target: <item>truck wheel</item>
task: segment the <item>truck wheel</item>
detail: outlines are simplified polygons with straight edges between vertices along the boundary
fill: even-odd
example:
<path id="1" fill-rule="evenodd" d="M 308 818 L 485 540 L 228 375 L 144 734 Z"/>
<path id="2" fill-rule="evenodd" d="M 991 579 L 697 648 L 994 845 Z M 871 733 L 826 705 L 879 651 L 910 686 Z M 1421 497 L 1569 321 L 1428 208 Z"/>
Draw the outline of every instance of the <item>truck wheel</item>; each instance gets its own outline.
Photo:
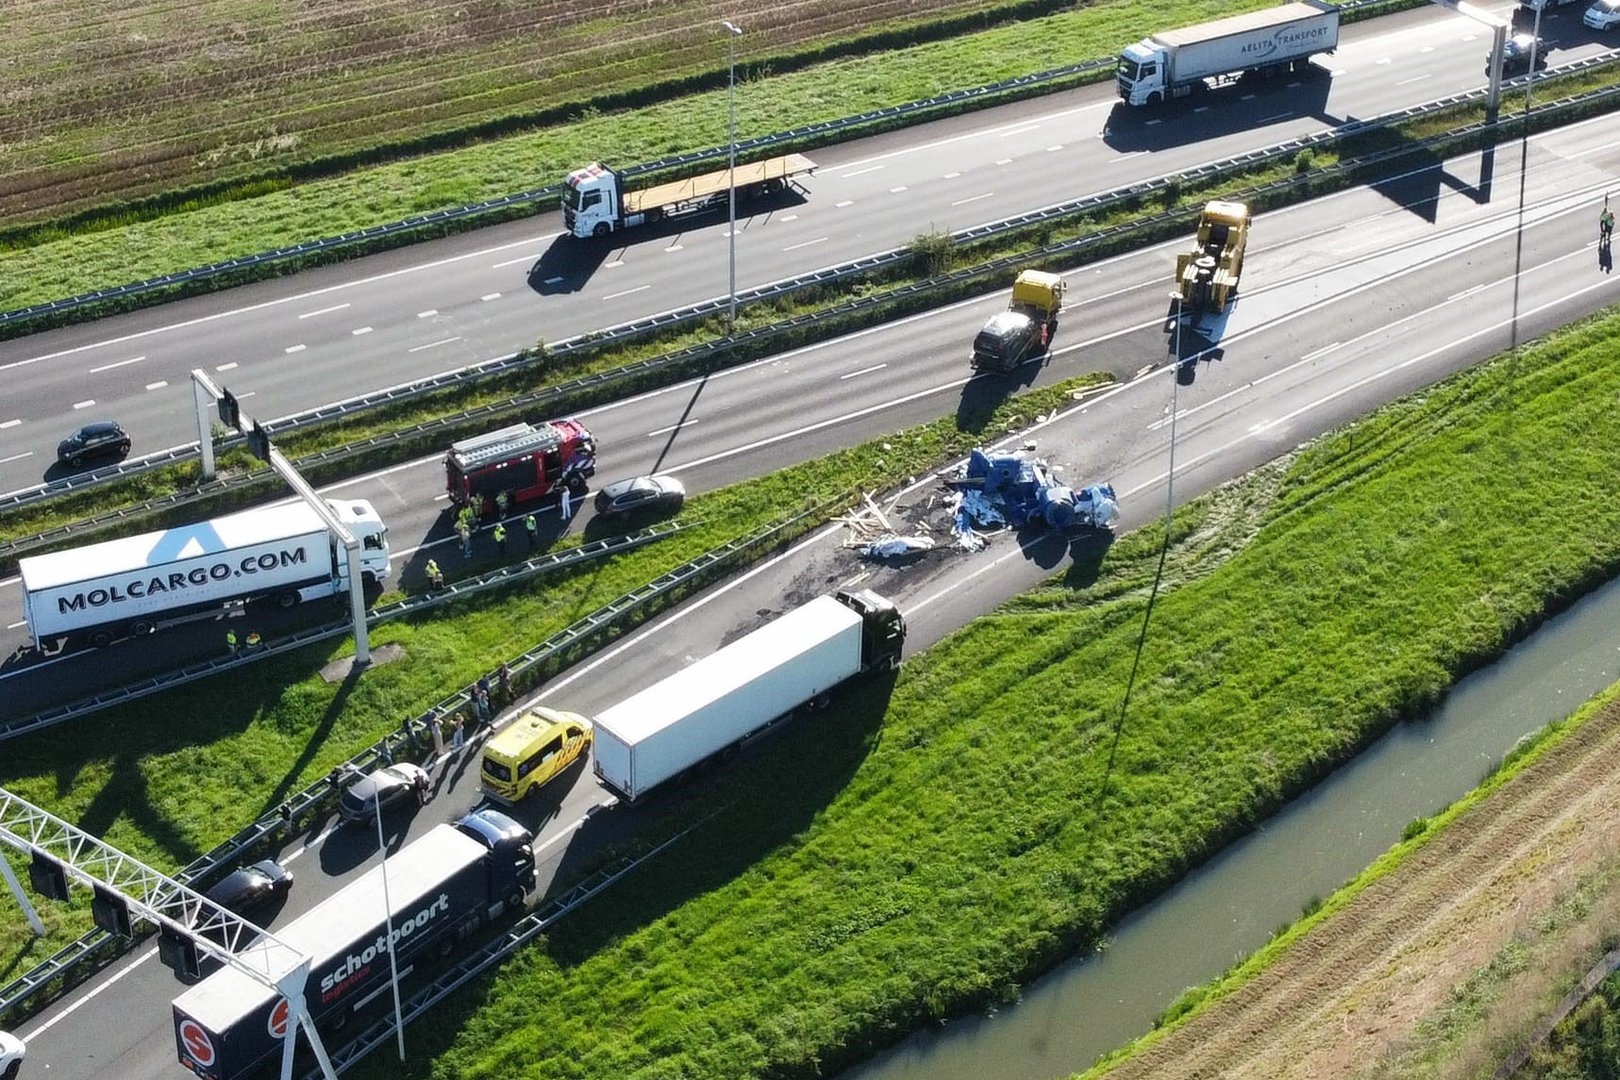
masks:
<path id="1" fill-rule="evenodd" d="M 132 623 L 129 631 L 132 636 L 144 636 L 153 633 L 155 629 L 155 625 L 149 620 L 142 619 Z"/>
<path id="2" fill-rule="evenodd" d="M 105 629 L 101 629 L 93 632 L 89 637 L 90 643 L 96 648 L 105 648 L 114 642 L 114 635 L 111 630 Z"/>
<path id="3" fill-rule="evenodd" d="M 1146 103 L 1149 108 L 1159 106 L 1163 101 L 1163 95 L 1156 91 L 1149 94 Z"/>
<path id="4" fill-rule="evenodd" d="M 583 476 L 576 474 L 568 480 L 568 489 L 571 496 L 576 499 L 583 497 L 588 492 L 588 482 Z"/>
<path id="5" fill-rule="evenodd" d="M 521 889 L 514 889 L 508 896 L 506 902 L 509 911 L 517 911 L 522 910 L 524 904 L 525 894 Z"/>
<path id="6" fill-rule="evenodd" d="M 298 605 L 300 599 L 297 591 L 287 590 L 277 594 L 275 600 L 276 606 L 283 610 L 289 610 Z"/>
<path id="7" fill-rule="evenodd" d="M 611 231 L 611 226 L 604 222 L 596 224 L 593 229 L 593 236 L 597 238 L 602 238 L 608 236 Z"/>

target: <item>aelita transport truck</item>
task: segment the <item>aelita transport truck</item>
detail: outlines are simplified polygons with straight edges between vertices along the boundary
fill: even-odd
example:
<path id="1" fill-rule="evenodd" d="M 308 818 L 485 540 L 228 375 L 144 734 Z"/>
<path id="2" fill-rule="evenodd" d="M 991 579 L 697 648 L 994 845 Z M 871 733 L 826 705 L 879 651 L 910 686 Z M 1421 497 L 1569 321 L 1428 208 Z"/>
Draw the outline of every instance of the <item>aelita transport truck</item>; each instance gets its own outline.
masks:
<path id="1" fill-rule="evenodd" d="M 1117 69 L 1118 96 L 1130 106 L 1149 106 L 1189 94 L 1197 87 L 1228 82 L 1250 72 L 1265 74 L 1304 70 L 1313 55 L 1332 52 L 1338 43 L 1340 17 L 1338 8 L 1318 0 L 1308 0 L 1228 17 L 1182 29 L 1155 34 L 1123 50 Z"/>

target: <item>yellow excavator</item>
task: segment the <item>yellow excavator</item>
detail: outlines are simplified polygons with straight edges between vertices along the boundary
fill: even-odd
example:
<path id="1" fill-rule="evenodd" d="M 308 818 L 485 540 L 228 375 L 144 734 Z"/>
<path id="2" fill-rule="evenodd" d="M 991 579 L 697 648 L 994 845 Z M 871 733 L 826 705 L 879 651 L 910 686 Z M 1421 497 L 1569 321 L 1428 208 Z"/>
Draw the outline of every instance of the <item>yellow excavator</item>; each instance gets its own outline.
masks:
<path id="1" fill-rule="evenodd" d="M 1176 280 L 1182 308 L 1197 311 L 1222 312 L 1236 293 L 1242 271 L 1250 217 L 1247 204 L 1230 201 L 1211 201 L 1205 207 L 1200 218 L 1195 249 L 1177 256 Z"/>

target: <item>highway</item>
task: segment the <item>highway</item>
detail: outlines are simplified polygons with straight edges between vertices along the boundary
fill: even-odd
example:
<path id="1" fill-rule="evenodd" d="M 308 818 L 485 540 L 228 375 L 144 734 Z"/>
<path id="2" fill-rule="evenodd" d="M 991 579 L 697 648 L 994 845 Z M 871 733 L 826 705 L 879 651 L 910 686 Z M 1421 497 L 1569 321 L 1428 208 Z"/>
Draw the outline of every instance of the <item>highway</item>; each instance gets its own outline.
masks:
<path id="1" fill-rule="evenodd" d="M 1240 300 L 1225 317 L 1186 327 L 1179 344 L 1197 362 L 1180 378 L 1166 365 L 1170 244 L 1076 271 L 1052 362 L 1020 372 L 1021 381 L 1042 382 L 1104 367 L 1122 376 L 1120 386 L 1034 425 L 1040 451 L 1076 483 L 1110 479 L 1119 491 L 1127 529 L 1147 524 L 1163 511 L 1171 431 L 1175 432 L 1175 502 L 1183 502 L 1385 402 L 1620 299 L 1611 255 L 1596 248 L 1595 211 L 1620 172 L 1620 132 L 1601 118 L 1478 156 L 1436 163 L 1402 178 L 1257 218 Z M 967 378 L 965 343 L 999 298 L 969 303 L 604 409 L 588 417 L 623 471 L 661 460 L 702 487 L 769 469 L 1009 390 L 1005 380 Z M 1072 549 L 1058 536 L 1002 537 L 978 555 L 944 550 L 902 568 L 862 562 L 830 530 L 640 632 L 548 685 L 540 698 L 590 713 L 795 603 L 842 584 L 859 582 L 897 599 L 911 624 L 911 652 L 1070 564 Z M 178 987 L 145 948 L 24 1027 L 32 1054 L 65 1079 L 178 1076 L 167 1005 Z M 669 802 L 584 816 L 607 797 L 583 768 L 572 782 L 525 805 L 549 869 L 583 860 L 609 833 L 634 828 Z M 299 880 L 282 920 L 308 907 L 366 866 L 367 837 L 323 829 L 291 847 Z M 470 755 L 438 766 L 436 798 L 412 818 L 394 820 L 395 845 L 476 803 L 476 760 Z M 431 488 L 436 463 L 342 485 L 344 492 L 378 498 L 385 516 L 422 505 L 409 491 L 416 473 Z M 903 499 L 903 513 L 926 517 L 927 483 Z M 401 519 L 400 534 L 421 528 L 421 519 Z"/>
<path id="2" fill-rule="evenodd" d="M 116 418 L 131 432 L 138 454 L 196 439 L 187 373 L 202 367 L 236 392 L 250 413 L 268 419 L 610 325 L 725 295 L 728 229 L 713 215 L 629 233 L 607 244 L 578 244 L 558 235 L 559 218 L 554 210 L 547 215 L 128 315 L 0 344 L 0 367 L 10 390 L 0 410 L 0 492 L 62 475 L 54 462 L 55 441 L 87 419 Z M 736 236 L 740 287 L 762 284 L 907 244 L 919 234 L 994 221 L 1483 85 L 1487 34 L 1462 16 L 1425 9 L 1345 26 L 1340 47 L 1311 78 L 1239 88 L 1160 114 L 1127 109 L 1105 84 L 819 149 L 811 155 L 822 165 L 803 193 L 749 206 Z M 1610 47 L 1570 9 L 1545 20 L 1554 63 Z M 547 177 L 514 177 L 514 188 L 545 181 Z"/>

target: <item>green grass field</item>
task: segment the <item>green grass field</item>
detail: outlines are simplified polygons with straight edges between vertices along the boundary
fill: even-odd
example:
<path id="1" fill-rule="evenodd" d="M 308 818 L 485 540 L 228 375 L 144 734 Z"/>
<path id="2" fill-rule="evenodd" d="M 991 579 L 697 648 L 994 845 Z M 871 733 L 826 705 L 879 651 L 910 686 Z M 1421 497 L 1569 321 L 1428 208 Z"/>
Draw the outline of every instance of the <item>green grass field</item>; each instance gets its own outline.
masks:
<path id="1" fill-rule="evenodd" d="M 28 230 L 14 237 L 0 268 L 0 307 L 14 308 L 141 279 L 559 181 L 568 170 L 592 160 L 632 163 L 726 142 L 726 92 L 719 88 L 616 113 L 584 109 L 578 119 L 453 150 L 355 169 L 342 175 L 288 187 L 276 182 L 255 197 L 188 200 L 153 214 L 133 211 L 85 225 Z M 1164 7 L 1142 0 L 1109 0 L 1068 12 L 1010 24 L 983 32 L 772 75 L 769 65 L 746 68 L 737 93 L 738 137 L 751 137 L 1113 53 L 1146 32 L 1164 28 Z M 1265 5 L 1267 0 L 1197 0 L 1176 10 L 1178 23 Z"/>
<path id="2" fill-rule="evenodd" d="M 1619 316 L 1609 315 L 1449 382 L 1208 497 L 1178 516 L 1169 593 L 1161 596 L 1117 754 L 1111 740 L 1155 554 L 1154 530 L 1116 542 L 1094 576 L 1080 569 L 978 621 L 908 665 L 886 705 L 872 692 L 846 694 L 824 720 L 791 728 L 758 769 L 735 774 L 723 789 L 731 811 L 560 928 L 486 984 L 483 995 L 414 1032 L 417 1050 L 434 1050 L 433 1077 L 809 1076 L 833 1071 L 919 1024 L 1010 998 L 1031 974 L 1102 939 L 1107 926 L 1401 718 L 1421 713 L 1457 678 L 1620 566 L 1620 422 L 1610 405 L 1620 386 Z M 1511 516 L 1497 512 L 1504 476 L 1526 485 Z M 380 1061 L 367 1075 L 399 1074 Z"/>

